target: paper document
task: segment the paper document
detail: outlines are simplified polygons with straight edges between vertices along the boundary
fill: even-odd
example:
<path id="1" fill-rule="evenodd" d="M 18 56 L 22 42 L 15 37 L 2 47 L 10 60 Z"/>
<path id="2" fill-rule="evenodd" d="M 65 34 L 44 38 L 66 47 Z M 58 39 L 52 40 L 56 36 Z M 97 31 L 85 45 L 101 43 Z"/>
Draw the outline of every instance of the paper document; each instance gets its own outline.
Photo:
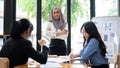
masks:
<path id="1" fill-rule="evenodd" d="M 47 62 L 57 63 L 61 63 L 67 61 L 69 61 L 69 58 L 63 58 L 60 57 L 56 58 L 48 58 L 48 61 Z"/>
<path id="2" fill-rule="evenodd" d="M 77 58 L 73 58 L 70 60 L 81 60 L 81 58 L 79 57 L 75 57 Z"/>
<path id="3" fill-rule="evenodd" d="M 45 64 L 40 64 L 40 68 L 62 68 L 62 65 L 58 63 L 51 63 L 49 62 Z"/>

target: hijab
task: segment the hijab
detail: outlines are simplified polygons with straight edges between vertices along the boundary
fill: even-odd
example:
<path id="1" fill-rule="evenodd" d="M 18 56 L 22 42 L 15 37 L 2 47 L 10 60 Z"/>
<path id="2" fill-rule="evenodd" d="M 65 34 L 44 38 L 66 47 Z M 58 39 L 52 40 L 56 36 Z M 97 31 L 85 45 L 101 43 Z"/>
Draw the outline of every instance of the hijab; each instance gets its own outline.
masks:
<path id="1" fill-rule="evenodd" d="M 53 8 L 51 12 L 50 19 L 49 21 L 53 23 L 54 27 L 57 29 L 63 30 L 65 28 L 66 24 L 64 19 L 60 8 L 56 7 L 54 8 Z M 54 19 L 53 15 L 53 11 L 54 9 L 58 9 L 60 12 L 60 18 L 58 19 Z"/>

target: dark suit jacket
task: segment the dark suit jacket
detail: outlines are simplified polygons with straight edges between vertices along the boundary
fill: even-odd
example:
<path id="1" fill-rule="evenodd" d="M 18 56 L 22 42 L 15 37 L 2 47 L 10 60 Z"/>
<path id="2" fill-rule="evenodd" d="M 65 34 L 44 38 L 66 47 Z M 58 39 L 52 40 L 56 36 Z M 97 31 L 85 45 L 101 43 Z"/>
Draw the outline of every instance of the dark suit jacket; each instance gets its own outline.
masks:
<path id="1" fill-rule="evenodd" d="M 41 53 L 36 51 L 35 50 L 32 46 L 32 43 L 28 40 L 25 39 L 21 37 L 14 38 L 10 37 L 4 44 L 0 52 L 0 57 L 5 57 L 9 58 L 10 64 L 10 68 L 13 68 L 15 66 L 27 63 L 29 57 L 33 59 L 42 64 L 45 64 L 47 62 L 48 54 L 48 48 L 45 46 L 43 46 L 43 51 Z"/>

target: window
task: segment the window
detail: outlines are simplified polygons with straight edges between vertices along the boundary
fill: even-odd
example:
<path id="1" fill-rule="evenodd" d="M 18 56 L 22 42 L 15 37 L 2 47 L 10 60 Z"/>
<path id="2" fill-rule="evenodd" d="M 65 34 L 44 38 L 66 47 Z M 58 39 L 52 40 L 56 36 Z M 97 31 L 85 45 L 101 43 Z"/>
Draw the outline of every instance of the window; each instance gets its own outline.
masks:
<path id="1" fill-rule="evenodd" d="M 4 0 L 0 0 L 0 35 L 3 35 L 3 22 L 4 18 L 3 20 L 4 14 Z M 0 50 L 3 44 L 3 36 L 0 36 Z"/>
<path id="2" fill-rule="evenodd" d="M 3 19 L 4 15 L 3 17 L 4 13 L 4 0 L 0 0 L 0 34 L 3 34 Z"/>
<path id="3" fill-rule="evenodd" d="M 37 8 L 37 0 L 16 0 L 16 19 L 18 20 L 22 18 L 26 18 L 30 20 L 30 21 L 33 25 L 34 26 L 34 30 L 32 31 L 32 35 L 30 39 L 32 43 L 34 48 L 36 49 L 36 20 L 37 14 L 36 16 L 37 12 L 36 10 Z"/>
<path id="4" fill-rule="evenodd" d="M 81 33 L 80 34 L 80 29 L 83 23 L 90 20 L 90 3 L 89 5 L 90 1 L 88 0 L 71 0 L 71 49 L 73 53 L 76 53 L 80 51 L 80 50 L 83 46 L 83 37 Z"/>
<path id="5" fill-rule="evenodd" d="M 95 3 L 95 8 L 96 6 L 95 11 L 96 13 L 96 17 L 101 16 L 118 16 L 118 0 L 96 0 Z"/>

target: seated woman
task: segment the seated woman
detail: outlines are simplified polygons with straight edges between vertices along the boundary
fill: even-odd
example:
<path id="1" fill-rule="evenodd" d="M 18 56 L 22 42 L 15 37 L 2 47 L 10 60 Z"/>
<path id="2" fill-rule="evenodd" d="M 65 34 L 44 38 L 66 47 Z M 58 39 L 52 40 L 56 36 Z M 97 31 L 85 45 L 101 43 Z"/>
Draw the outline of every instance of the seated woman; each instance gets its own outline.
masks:
<path id="1" fill-rule="evenodd" d="M 108 59 L 106 57 L 106 53 L 107 53 L 105 44 L 104 43 L 101 37 L 95 24 L 93 23 L 95 22 L 89 21 L 87 22 L 86 22 L 82 25 L 81 30 L 83 34 L 84 39 L 83 48 L 80 52 L 81 53 L 75 54 L 69 54 L 70 59 L 71 58 L 80 57 L 81 58 L 81 62 L 85 67 L 86 68 L 89 64 L 91 67 L 92 68 L 109 68 L 108 61 Z"/>
<path id="2" fill-rule="evenodd" d="M 13 67 L 18 65 L 25 64 L 26 64 L 28 60 L 28 58 L 31 58 L 42 64 L 45 64 L 47 62 L 48 54 L 48 48 L 45 46 L 44 45 L 47 43 L 43 40 L 39 40 L 38 42 L 42 47 L 43 45 L 43 48 L 42 52 L 37 52 L 32 46 L 31 40 L 30 42 L 28 39 L 31 35 L 32 29 L 33 31 L 33 26 L 29 20 L 25 19 L 20 19 L 22 20 L 16 21 L 14 22 L 11 27 L 10 34 L 10 38 L 8 38 L 6 42 L 4 44 L 0 52 L 0 57 L 7 57 L 9 59 L 10 63 L 10 68 L 15 68 Z"/>

